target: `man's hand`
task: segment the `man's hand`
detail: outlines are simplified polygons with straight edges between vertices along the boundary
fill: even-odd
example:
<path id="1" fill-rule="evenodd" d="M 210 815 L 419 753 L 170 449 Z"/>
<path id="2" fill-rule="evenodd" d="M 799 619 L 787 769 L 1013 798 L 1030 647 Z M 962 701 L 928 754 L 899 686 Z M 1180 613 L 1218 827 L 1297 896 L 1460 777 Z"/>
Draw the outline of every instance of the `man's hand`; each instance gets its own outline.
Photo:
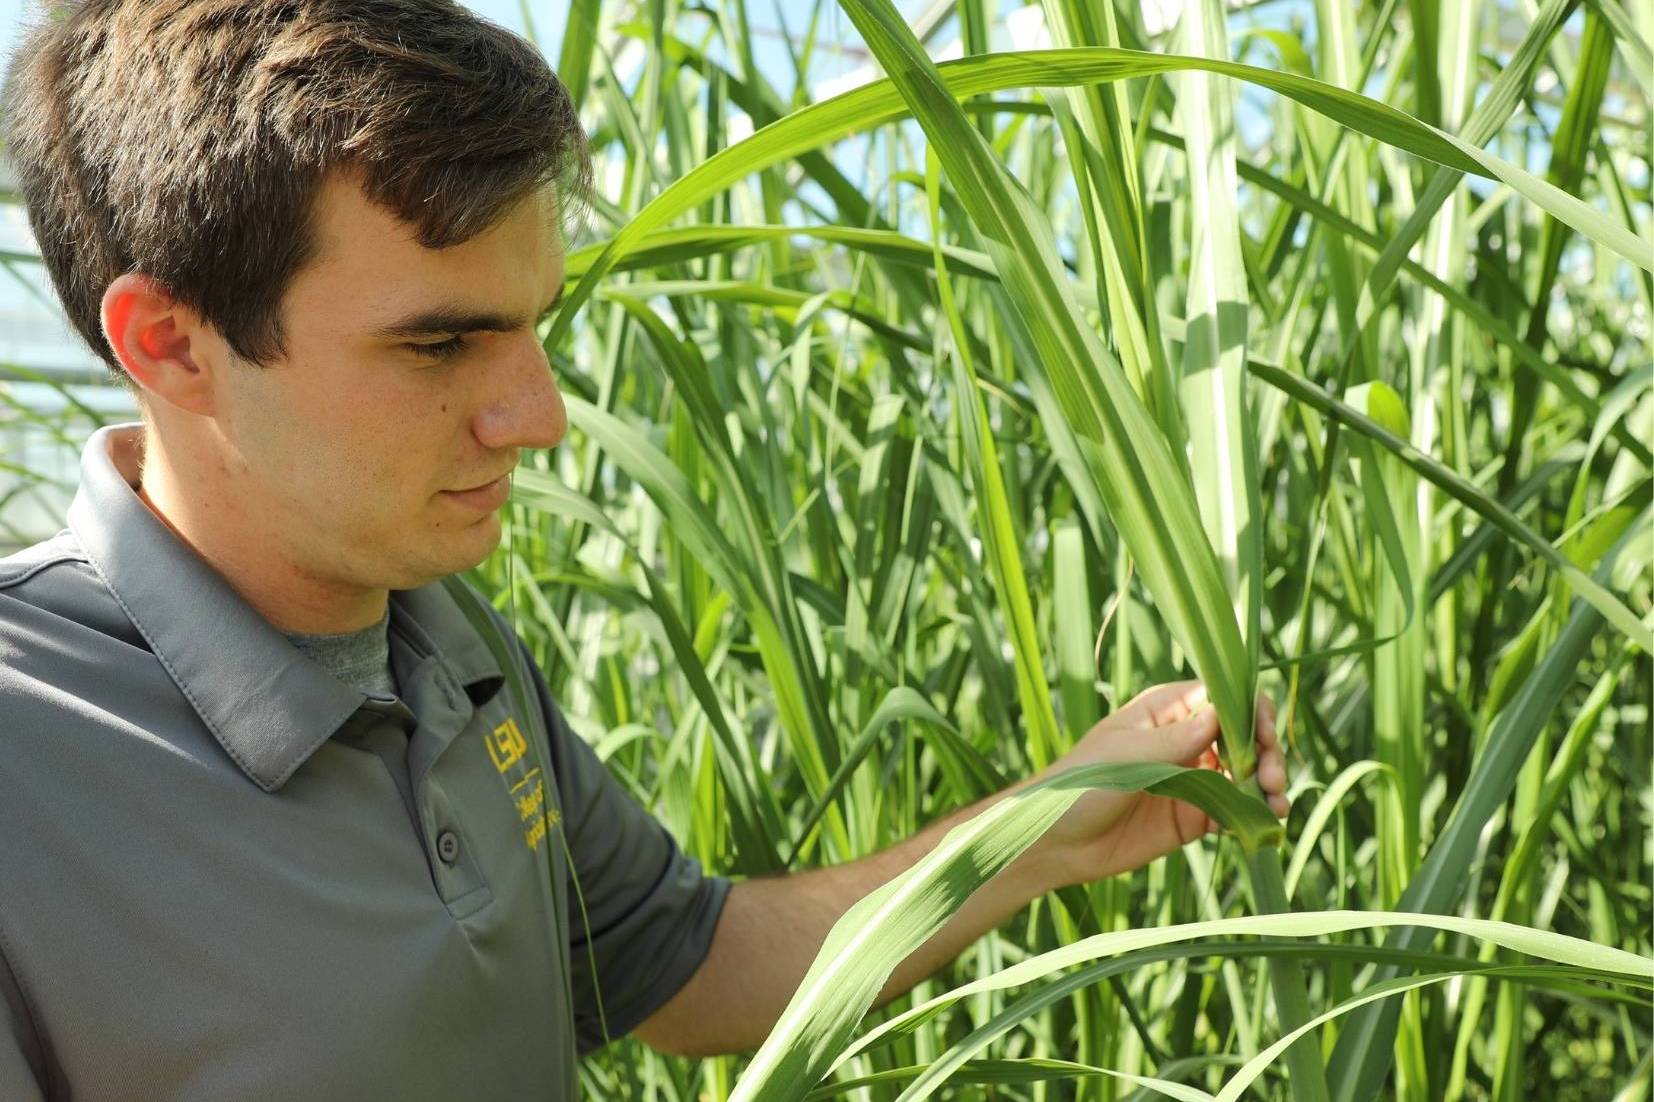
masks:
<path id="1" fill-rule="evenodd" d="M 1096 790 L 1085 793 L 1040 842 L 1042 863 L 1060 870 L 1058 876 L 1067 883 L 1089 882 L 1135 869 L 1219 827 L 1200 808 L 1172 798 L 1145 793 Z M 1220 730 L 1215 710 L 1206 700 L 1205 688 L 1199 681 L 1184 681 L 1151 687 L 1094 726 L 1072 749 L 1040 775 L 1044 777 L 1078 766 L 1109 762 L 1152 761 L 1215 769 L 1221 768 L 1216 745 Z M 1273 812 L 1284 819 L 1289 807 L 1285 794 L 1287 776 L 1275 726 L 1275 705 L 1260 694 L 1256 718 L 1257 778 Z"/>

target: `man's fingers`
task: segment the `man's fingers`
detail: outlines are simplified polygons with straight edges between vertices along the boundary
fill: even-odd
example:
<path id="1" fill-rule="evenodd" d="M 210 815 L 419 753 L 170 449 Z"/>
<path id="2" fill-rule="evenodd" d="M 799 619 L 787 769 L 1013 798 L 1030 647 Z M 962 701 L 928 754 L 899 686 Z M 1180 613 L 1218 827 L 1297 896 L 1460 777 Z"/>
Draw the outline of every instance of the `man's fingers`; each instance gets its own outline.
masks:
<path id="1" fill-rule="evenodd" d="M 1257 712 L 1255 737 L 1260 749 L 1268 749 L 1278 746 L 1279 741 L 1276 723 L 1277 713 L 1275 704 L 1267 695 L 1260 693 L 1257 699 Z"/>
<path id="2" fill-rule="evenodd" d="M 1258 783 L 1264 792 L 1273 795 L 1284 793 L 1286 786 L 1286 776 L 1283 756 L 1278 749 L 1270 749 L 1259 755 L 1257 770 Z"/>
<path id="3" fill-rule="evenodd" d="M 1199 758 L 1211 749 L 1219 733 L 1219 726 L 1215 710 L 1208 705 L 1187 718 L 1159 729 L 1149 737 L 1162 736 L 1171 761 L 1186 761 Z"/>
<path id="4" fill-rule="evenodd" d="M 1193 715 L 1207 699 L 1204 684 L 1196 679 L 1157 685 L 1143 691 L 1116 713 L 1120 718 L 1144 725 L 1159 727 L 1183 721 Z"/>
<path id="5" fill-rule="evenodd" d="M 1290 809 L 1290 802 L 1286 795 L 1287 779 L 1284 756 L 1277 747 L 1260 754 L 1257 773 L 1258 782 L 1272 812 L 1279 818 L 1285 819 Z"/>

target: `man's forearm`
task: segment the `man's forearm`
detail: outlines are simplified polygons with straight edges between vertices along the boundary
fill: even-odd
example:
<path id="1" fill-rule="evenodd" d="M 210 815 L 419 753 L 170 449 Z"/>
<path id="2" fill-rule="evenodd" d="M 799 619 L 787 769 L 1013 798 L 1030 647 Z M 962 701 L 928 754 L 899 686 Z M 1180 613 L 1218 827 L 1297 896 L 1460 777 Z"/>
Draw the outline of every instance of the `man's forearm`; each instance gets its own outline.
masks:
<path id="1" fill-rule="evenodd" d="M 832 926 L 856 901 L 911 867 L 936 846 L 949 829 L 1017 789 L 1020 785 L 940 819 L 910 838 L 870 856 L 838 866 L 742 882 L 732 887 L 706 960 L 678 995 L 637 1030 L 640 1037 L 655 1047 L 694 1056 L 743 1051 L 757 1047 L 768 1034 L 816 956 Z M 938 969 L 1043 892 L 1060 885 L 1061 877 L 1039 853 L 1031 851 L 982 887 L 936 934 L 899 964 L 880 993 L 878 1005 L 893 999 Z"/>

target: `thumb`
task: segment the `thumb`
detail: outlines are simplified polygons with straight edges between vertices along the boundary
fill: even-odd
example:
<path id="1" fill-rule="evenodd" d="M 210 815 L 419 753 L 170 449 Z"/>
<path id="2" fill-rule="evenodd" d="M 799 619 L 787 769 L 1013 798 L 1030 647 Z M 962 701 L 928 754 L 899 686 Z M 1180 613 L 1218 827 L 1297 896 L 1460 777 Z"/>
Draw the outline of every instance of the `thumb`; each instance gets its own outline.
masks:
<path id="1" fill-rule="evenodd" d="M 1150 740 L 1154 760 L 1175 763 L 1185 763 L 1197 758 L 1214 743 L 1219 733 L 1219 727 L 1216 710 L 1209 705 L 1205 705 L 1185 719 L 1153 729 Z"/>

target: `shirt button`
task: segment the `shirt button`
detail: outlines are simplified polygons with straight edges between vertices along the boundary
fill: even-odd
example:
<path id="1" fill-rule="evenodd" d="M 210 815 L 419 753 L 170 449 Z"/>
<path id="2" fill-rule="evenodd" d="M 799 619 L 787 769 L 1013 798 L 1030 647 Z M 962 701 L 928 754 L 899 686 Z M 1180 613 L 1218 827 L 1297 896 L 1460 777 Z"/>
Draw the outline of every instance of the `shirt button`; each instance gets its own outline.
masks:
<path id="1" fill-rule="evenodd" d="M 443 830 L 437 837 L 437 852 L 439 857 L 445 864 L 452 865 L 457 862 L 460 854 L 460 841 L 458 835 L 450 830 Z"/>

